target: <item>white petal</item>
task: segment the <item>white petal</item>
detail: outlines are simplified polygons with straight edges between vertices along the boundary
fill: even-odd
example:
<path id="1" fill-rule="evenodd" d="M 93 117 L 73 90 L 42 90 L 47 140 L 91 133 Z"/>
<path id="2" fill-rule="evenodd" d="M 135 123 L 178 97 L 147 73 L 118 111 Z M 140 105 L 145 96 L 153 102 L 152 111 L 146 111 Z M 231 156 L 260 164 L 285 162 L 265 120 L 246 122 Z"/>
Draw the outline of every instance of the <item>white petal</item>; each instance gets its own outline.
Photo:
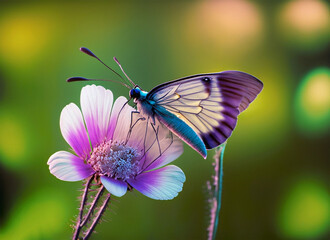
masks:
<path id="1" fill-rule="evenodd" d="M 78 156 L 84 159 L 90 155 L 91 149 L 88 137 L 85 126 L 83 120 L 81 112 L 75 104 L 72 103 L 66 106 L 65 106 L 61 113 L 60 120 L 60 126 L 62 134 L 64 138 L 72 148 Z"/>
<path id="2" fill-rule="evenodd" d="M 109 192 L 115 196 L 120 197 L 124 195 L 127 191 L 127 185 L 125 182 L 118 180 L 116 180 L 112 178 L 104 176 L 101 176 L 101 181 L 104 186 Z"/>
<path id="3" fill-rule="evenodd" d="M 151 152 L 156 156 L 152 160 L 157 159 L 164 150 L 168 148 L 169 144 L 161 141 L 164 139 L 169 139 L 169 130 L 165 126 L 156 121 L 155 126 L 152 119 L 142 115 L 137 113 L 132 114 L 133 117 L 131 133 L 129 137 L 127 145 L 134 147 L 140 151 L 138 152 L 145 153 Z M 146 166 L 148 165 L 143 165 Z"/>
<path id="4" fill-rule="evenodd" d="M 60 151 L 55 153 L 49 158 L 49 159 L 47 163 L 49 166 L 50 171 L 53 175 L 59 179 L 66 181 L 78 181 L 84 179 L 88 177 L 94 173 L 94 171 L 90 166 L 90 165 L 84 163 L 83 160 L 76 156 L 68 152 L 64 151 Z"/>
<path id="5" fill-rule="evenodd" d="M 134 147 L 138 149 L 142 152 L 145 150 L 146 151 L 151 148 L 153 144 L 156 145 L 156 135 L 155 130 L 151 126 L 151 121 L 147 122 L 147 116 L 145 117 L 140 114 L 136 113 L 133 113 L 132 127 L 130 136 L 128 140 L 128 145 Z"/>
<path id="6" fill-rule="evenodd" d="M 159 141 L 159 145 L 161 146 L 161 156 L 159 153 L 159 148 L 156 143 L 156 147 L 152 147 L 146 154 L 146 160 L 144 165 L 145 169 L 142 171 L 147 171 L 165 166 L 166 165 L 177 159 L 183 152 L 184 151 L 182 142 L 178 137 L 174 136 L 173 135 L 173 139 L 169 138 L 166 138 Z"/>
<path id="7" fill-rule="evenodd" d="M 110 117 L 113 100 L 113 95 L 111 91 L 104 88 L 105 87 L 92 85 L 83 87 L 81 93 L 81 106 L 83 114 L 86 124 L 89 136 L 93 147 L 94 147 L 104 140 L 105 140 L 110 124 Z"/>
<path id="8" fill-rule="evenodd" d="M 125 140 L 126 140 L 130 126 L 131 122 L 131 112 L 136 110 L 127 104 L 127 100 L 126 98 L 121 96 L 115 101 L 111 115 L 111 119 L 110 126 L 108 134 L 109 139 L 113 139 L 118 141 Z"/>
<path id="9" fill-rule="evenodd" d="M 185 181 L 185 176 L 182 170 L 178 166 L 171 165 L 152 171 L 146 172 L 139 175 L 134 179 L 129 180 L 128 183 L 143 194 L 153 199 L 160 200 L 168 200 L 172 199 L 178 195 L 178 192 L 182 191 L 183 184 Z"/>

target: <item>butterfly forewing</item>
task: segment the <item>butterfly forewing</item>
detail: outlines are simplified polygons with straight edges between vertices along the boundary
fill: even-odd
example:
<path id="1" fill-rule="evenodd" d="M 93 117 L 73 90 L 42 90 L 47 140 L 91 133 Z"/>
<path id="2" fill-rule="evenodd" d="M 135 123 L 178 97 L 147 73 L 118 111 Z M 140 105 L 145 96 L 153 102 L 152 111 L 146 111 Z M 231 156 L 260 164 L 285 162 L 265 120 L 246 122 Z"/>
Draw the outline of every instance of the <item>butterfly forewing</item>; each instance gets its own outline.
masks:
<path id="1" fill-rule="evenodd" d="M 191 76 L 166 83 L 160 85 L 151 90 L 147 96 L 148 100 L 155 102 L 155 107 L 161 106 L 181 119 L 195 131 L 204 143 L 207 149 L 211 149 L 225 142 L 231 134 L 237 123 L 237 117 L 240 112 L 244 111 L 260 92 L 263 86 L 262 82 L 250 75 L 239 71 L 227 71 L 218 73 Z"/>
<path id="2" fill-rule="evenodd" d="M 253 76 L 243 72 L 235 71 L 226 71 L 219 74 L 218 80 L 221 93 L 225 96 L 232 97 L 237 96 L 241 99 L 239 105 L 239 110 L 240 112 L 244 111 L 255 98 L 259 94 L 263 87 L 263 83 L 259 80 Z"/>

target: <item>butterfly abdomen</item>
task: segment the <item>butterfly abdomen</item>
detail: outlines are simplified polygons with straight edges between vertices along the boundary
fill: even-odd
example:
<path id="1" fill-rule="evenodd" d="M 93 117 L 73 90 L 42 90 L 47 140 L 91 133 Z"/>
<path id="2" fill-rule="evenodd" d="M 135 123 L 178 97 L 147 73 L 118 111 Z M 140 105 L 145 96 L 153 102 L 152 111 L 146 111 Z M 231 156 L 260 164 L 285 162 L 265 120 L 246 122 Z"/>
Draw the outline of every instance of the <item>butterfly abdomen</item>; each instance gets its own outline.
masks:
<path id="1" fill-rule="evenodd" d="M 180 138 L 184 141 L 190 146 L 198 152 L 205 158 L 206 158 L 207 154 L 205 146 L 202 140 L 194 130 L 182 120 L 174 115 L 174 114 L 168 111 L 164 108 L 160 106 L 154 108 L 155 114 L 156 115 L 159 121 L 167 127 Z"/>

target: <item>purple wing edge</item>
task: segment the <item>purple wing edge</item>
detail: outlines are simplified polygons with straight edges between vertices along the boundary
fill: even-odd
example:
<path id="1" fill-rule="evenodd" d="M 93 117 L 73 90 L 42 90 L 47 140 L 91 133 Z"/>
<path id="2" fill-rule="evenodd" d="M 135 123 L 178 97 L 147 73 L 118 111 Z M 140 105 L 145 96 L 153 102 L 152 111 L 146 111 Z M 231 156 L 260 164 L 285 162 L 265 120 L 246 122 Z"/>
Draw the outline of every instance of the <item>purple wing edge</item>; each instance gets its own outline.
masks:
<path id="1" fill-rule="evenodd" d="M 218 103 L 223 107 L 221 113 L 224 118 L 220 122 L 218 127 L 214 128 L 214 131 L 200 135 L 207 149 L 211 149 L 216 147 L 225 142 L 231 135 L 237 123 L 237 118 L 240 113 L 247 109 L 249 105 L 257 96 L 263 88 L 263 84 L 260 80 L 253 76 L 249 74 L 243 72 L 237 71 L 224 71 L 213 76 L 217 79 L 218 88 L 221 94 L 221 102 Z"/>
<path id="2" fill-rule="evenodd" d="M 237 107 L 238 107 L 239 112 L 243 112 L 262 90 L 263 88 L 263 83 L 257 78 L 251 75 L 244 72 L 238 71 L 224 71 L 219 74 L 217 78 L 221 93 L 225 96 L 224 100 L 229 102 L 233 101 L 234 105 L 238 103 L 237 101 L 240 97 L 239 103 Z"/>

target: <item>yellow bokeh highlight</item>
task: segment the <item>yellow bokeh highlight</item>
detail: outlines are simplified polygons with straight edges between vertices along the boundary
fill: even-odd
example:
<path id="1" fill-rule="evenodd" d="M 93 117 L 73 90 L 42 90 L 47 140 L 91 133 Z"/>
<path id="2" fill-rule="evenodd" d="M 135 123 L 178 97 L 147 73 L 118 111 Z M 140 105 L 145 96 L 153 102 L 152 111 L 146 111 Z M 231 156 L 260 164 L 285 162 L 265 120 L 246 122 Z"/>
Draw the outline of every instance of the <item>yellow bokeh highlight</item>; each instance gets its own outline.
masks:
<path id="1" fill-rule="evenodd" d="M 0 120 L 1 132 L 2 136 L 0 139 L 0 156 L 2 156 L 0 159 L 4 165 L 12 168 L 17 167 L 22 167 L 29 162 L 26 161 L 27 145 L 27 141 L 28 141 L 26 132 L 24 128 L 24 125 L 18 117 L 13 114 L 3 112 L 0 116 Z"/>
<path id="2" fill-rule="evenodd" d="M 37 193 L 24 200 L 15 206 L 15 208 L 12 212 L 7 223 L 0 231 L 0 239 L 13 239 L 17 240 L 36 239 L 53 239 L 53 235 L 61 231 L 67 225 L 68 215 L 67 213 L 65 197 L 55 191 L 45 190 Z"/>
<path id="3" fill-rule="evenodd" d="M 313 70 L 305 76 L 297 90 L 295 101 L 295 111 L 296 119 L 298 126 L 303 132 L 324 133 L 327 131 L 323 131 L 329 128 L 330 124 L 330 69 L 325 67 L 319 68 Z"/>
<path id="4" fill-rule="evenodd" d="M 311 44 L 316 44 L 320 41 L 324 42 L 328 39 L 329 29 L 330 25 L 329 10 L 327 3 L 317 0 L 299 0 L 295 1 L 290 1 L 285 4 L 281 10 L 279 14 L 279 24 L 283 34 L 289 39 L 293 40 L 294 42 L 302 44 L 304 46 Z"/>
<path id="5" fill-rule="evenodd" d="M 18 11 L 8 13 L 0 19 L 0 47 L 1 57 L 4 61 L 16 66 L 25 65 L 29 65 L 45 48 L 52 35 L 52 28 L 47 18 L 42 16 L 43 15 L 36 11 Z"/>
<path id="6" fill-rule="evenodd" d="M 330 71 L 328 72 L 324 71 L 314 75 L 308 81 L 305 86 L 305 90 L 302 94 L 302 106 L 312 115 L 316 117 L 323 116 L 321 115 L 327 114 L 330 109 Z"/>
<path id="7" fill-rule="evenodd" d="M 315 239 L 326 234 L 330 221 L 330 207 L 329 209 L 330 199 L 329 194 L 324 183 L 314 180 L 308 180 L 304 179 L 292 186 L 281 207 L 279 218 L 279 226 L 281 234 L 287 238 L 292 239 L 292 238 L 307 239 Z"/>

